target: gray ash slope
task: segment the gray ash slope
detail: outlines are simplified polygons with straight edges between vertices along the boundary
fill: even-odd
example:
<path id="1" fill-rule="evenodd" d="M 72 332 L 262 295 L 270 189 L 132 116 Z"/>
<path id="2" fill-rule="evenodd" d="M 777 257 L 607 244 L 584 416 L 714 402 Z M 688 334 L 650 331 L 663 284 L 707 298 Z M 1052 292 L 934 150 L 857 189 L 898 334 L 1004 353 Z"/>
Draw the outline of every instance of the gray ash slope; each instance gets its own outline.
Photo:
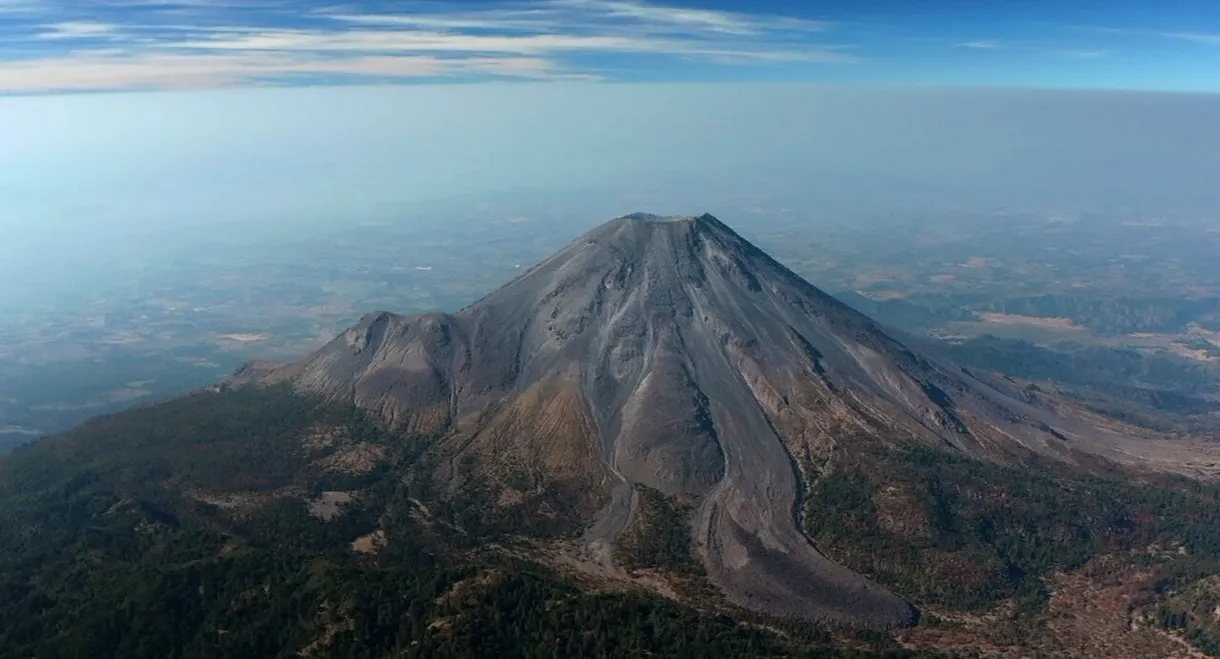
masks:
<path id="1" fill-rule="evenodd" d="M 818 477 L 818 465 L 852 450 L 853 441 L 920 442 L 1012 464 L 1037 453 L 1084 465 L 1099 458 L 1139 462 L 1142 441 L 1091 421 L 1055 414 L 1022 390 L 1003 382 L 987 382 L 909 351 L 871 321 L 798 277 L 712 216 L 664 218 L 636 213 L 600 226 L 459 313 L 407 317 L 374 312 L 303 362 L 280 366 L 250 365 L 234 381 L 291 382 L 300 390 L 352 400 L 408 432 L 439 438 L 437 453 L 453 463 L 476 464 L 475 471 L 441 470 L 451 493 L 473 479 L 499 486 L 506 506 L 521 499 L 520 485 L 498 475 L 508 464 L 533 469 L 545 484 L 570 494 L 587 527 L 583 542 L 590 559 L 612 570 L 614 541 L 631 521 L 636 484 L 699 502 L 691 537 L 710 578 L 735 602 L 762 611 L 879 626 L 907 625 L 916 613 L 901 597 L 824 557 L 800 529 L 797 511 L 803 482 Z"/>

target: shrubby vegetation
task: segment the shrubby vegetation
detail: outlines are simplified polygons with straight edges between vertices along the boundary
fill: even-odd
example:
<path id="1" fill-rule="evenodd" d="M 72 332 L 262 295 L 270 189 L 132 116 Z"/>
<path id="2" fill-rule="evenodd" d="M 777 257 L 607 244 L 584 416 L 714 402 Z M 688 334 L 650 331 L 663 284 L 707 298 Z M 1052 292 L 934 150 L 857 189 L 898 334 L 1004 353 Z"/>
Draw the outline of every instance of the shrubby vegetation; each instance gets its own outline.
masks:
<path id="1" fill-rule="evenodd" d="M 950 321 L 977 319 L 976 311 L 1017 315 L 1064 318 L 1100 334 L 1129 334 L 1139 332 L 1180 333 L 1192 322 L 1202 322 L 1220 315 L 1220 298 L 1188 299 L 1173 297 L 1156 297 L 1136 298 L 1099 296 L 1095 293 L 1073 294 L 1049 294 L 1009 298 L 983 293 L 920 293 L 890 300 L 873 300 L 857 293 L 843 291 L 838 297 L 858 310 L 884 323 L 911 330 L 932 327 Z"/>
<path id="2" fill-rule="evenodd" d="M 953 343 L 916 338 L 925 350 L 943 355 L 954 363 L 1023 379 L 1053 382 L 1058 391 L 1103 414 L 1138 425 L 1170 432 L 1179 431 L 1209 433 L 1215 431 L 1220 410 L 1220 367 L 1167 354 L 1148 354 L 1131 349 L 1061 342 L 1052 347 L 1039 346 L 1024 340 L 984 336 Z"/>
<path id="3" fill-rule="evenodd" d="M 1134 383 L 1179 392 L 1177 398 L 1162 391 L 1162 400 L 1145 399 L 1151 403 L 1158 403 L 1190 412 L 1206 411 L 1206 405 L 1186 395 L 1190 393 L 1210 393 L 1217 390 L 1217 377 L 1220 373 L 1214 366 L 1171 356 L 1149 355 L 1132 349 L 1097 346 L 1061 345 L 1056 351 L 1024 341 L 986 335 L 956 344 L 944 344 L 940 349 L 957 363 L 1002 373 L 1019 378 L 1091 385 L 1119 395 L 1126 395 L 1140 387 L 1116 383 Z M 1144 397 L 1158 395 L 1156 391 L 1145 389 Z"/>
<path id="4" fill-rule="evenodd" d="M 1216 615 L 1220 607 L 1220 578 L 1213 576 L 1190 585 L 1173 594 L 1159 606 L 1155 614 L 1155 622 L 1164 629 L 1180 635 L 1204 652 L 1212 656 L 1220 655 L 1220 616 Z"/>
<path id="5" fill-rule="evenodd" d="M 71 433 L 27 447 L 0 461 L 0 652 L 5 657 L 55 657 L 222 659 L 309 657 L 366 658 L 741 657 L 932 656 L 899 650 L 884 638 L 839 649 L 828 633 L 811 625 L 772 621 L 763 626 L 703 612 L 643 594 L 584 594 L 538 566 L 453 541 L 465 533 L 423 517 L 398 478 L 420 452 L 421 441 L 389 435 L 352 410 L 323 405 L 282 391 L 237 390 L 196 395 L 156 407 L 99 419 Z M 368 442 L 385 448 L 382 465 L 362 474 L 333 474 L 316 466 L 337 446 L 308 446 L 301 441 L 317 425 L 342 429 L 337 448 Z M 657 517 L 658 542 L 650 560 L 684 565 L 674 524 L 684 513 L 663 498 L 646 494 Z M 355 501 L 331 522 L 310 515 L 305 500 L 326 489 L 355 490 Z M 386 534 L 379 552 L 353 552 L 350 542 L 379 528 Z"/>
<path id="6" fill-rule="evenodd" d="M 1042 608 L 1047 596 L 1046 581 L 1054 572 L 1078 568 L 1100 553 L 1131 552 L 1132 560 L 1152 546 L 1184 546 L 1184 553 L 1171 553 L 1158 561 L 1159 589 L 1168 592 L 1220 570 L 1220 487 L 1169 477 L 1150 483 L 1132 484 L 1120 473 L 1113 477 L 1083 476 L 1055 463 L 1038 461 L 1018 470 L 927 448 L 912 448 L 901 452 L 865 456 L 860 461 L 831 468 L 811 484 L 803 509 L 806 528 L 828 554 L 921 602 L 960 610 L 992 606 L 1007 598 L 1017 598 L 1028 609 Z"/>
<path id="7" fill-rule="evenodd" d="M 20 657 L 420 657 L 776 657 L 921 656 L 895 648 L 884 635 L 847 643 L 815 625 L 745 616 L 733 619 L 636 593 L 583 593 L 540 566 L 485 549 L 486 538 L 505 538 L 505 529 L 481 525 L 477 498 L 445 505 L 401 481 L 428 441 L 394 436 L 354 411 L 293 396 L 285 390 L 240 390 L 200 394 L 156 407 L 99 419 L 75 431 L 19 450 L 0 465 L 0 655 Z M 1156 621 L 1211 652 L 1217 640 L 1205 578 L 1220 573 L 1220 488 L 1172 477 L 1134 485 L 1122 476 L 1084 476 L 1049 461 L 1007 468 L 928 448 L 886 449 L 860 441 L 850 459 L 822 469 L 804 465 L 812 478 L 803 505 L 803 523 L 826 553 L 920 603 L 974 610 L 1016 597 L 1028 611 L 1044 607 L 1050 574 L 1079 567 L 1100 553 L 1127 555 L 1156 569 L 1163 602 Z M 701 569 L 690 553 L 689 503 L 641 487 L 639 525 L 621 546 L 619 559 L 629 567 L 657 569 L 698 581 Z M 382 460 L 359 473 L 336 473 L 318 467 L 333 452 L 358 444 L 377 445 Z M 352 492 L 353 500 L 337 518 L 326 522 L 311 514 L 306 501 L 329 489 Z M 386 537 L 376 553 L 353 552 L 350 542 L 380 529 Z M 331 442 L 302 442 L 319 427 L 331 429 Z M 1151 556 L 1148 547 L 1185 548 Z M 432 511 L 424 513 L 417 498 L 425 497 Z"/>
<path id="8" fill-rule="evenodd" d="M 977 311 L 1066 318 L 1099 333 L 1183 332 L 1192 321 L 1207 326 L 1207 319 L 1220 317 L 1220 300 L 1120 299 L 1051 295 L 997 301 L 985 296 L 961 294 L 920 294 L 892 300 L 873 300 L 851 292 L 838 295 L 848 304 L 892 327 L 916 334 L 904 337 L 908 343 L 960 365 L 1024 379 L 1053 381 L 1059 390 L 1099 412 L 1135 424 L 1170 432 L 1215 432 L 1220 414 L 1220 367 L 1166 352 L 1153 353 L 1127 348 L 1068 341 L 1041 346 L 1025 340 L 984 335 L 950 343 L 927 338 L 918 333 L 947 327 L 954 321 L 978 321 Z M 1220 354 L 1220 350 L 1200 338 L 1195 346 Z"/>
<path id="9" fill-rule="evenodd" d="M 639 503 L 636 518 L 620 540 L 617 558 L 622 565 L 630 569 L 651 568 L 678 574 L 703 575 L 704 571 L 702 564 L 693 553 L 691 545 L 691 521 L 694 509 L 691 504 L 646 486 L 636 486 Z"/>

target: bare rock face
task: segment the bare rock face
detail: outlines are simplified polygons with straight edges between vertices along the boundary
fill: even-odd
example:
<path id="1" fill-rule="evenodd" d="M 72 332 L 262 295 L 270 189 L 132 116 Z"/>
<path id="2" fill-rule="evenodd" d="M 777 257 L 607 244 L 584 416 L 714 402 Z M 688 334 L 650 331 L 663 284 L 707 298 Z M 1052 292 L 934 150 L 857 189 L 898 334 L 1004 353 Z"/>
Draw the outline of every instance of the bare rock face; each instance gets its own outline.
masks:
<path id="1" fill-rule="evenodd" d="M 611 547 L 630 518 L 636 484 L 700 501 L 690 533 L 710 577 L 733 601 L 762 611 L 882 627 L 909 624 L 916 613 L 902 598 L 824 557 L 799 528 L 796 515 L 805 464 L 849 448 L 843 438 L 868 436 L 884 442 L 924 442 L 999 461 L 1016 461 L 1035 452 L 1071 461 L 1087 455 L 1130 461 L 1140 452 L 1121 434 L 1054 414 L 997 385 L 917 355 L 887 336 L 875 323 L 799 278 L 713 217 L 658 217 L 636 213 L 601 225 L 468 308 L 452 315 L 370 314 L 317 353 L 298 363 L 275 367 L 259 364 L 238 373 L 235 381 L 290 382 L 303 391 L 352 400 L 409 433 L 440 438 L 438 451 L 452 466 L 442 470 L 451 492 L 474 480 L 499 492 L 500 502 L 508 506 L 544 489 L 562 492 L 587 525 L 585 540 L 590 548 Z"/>

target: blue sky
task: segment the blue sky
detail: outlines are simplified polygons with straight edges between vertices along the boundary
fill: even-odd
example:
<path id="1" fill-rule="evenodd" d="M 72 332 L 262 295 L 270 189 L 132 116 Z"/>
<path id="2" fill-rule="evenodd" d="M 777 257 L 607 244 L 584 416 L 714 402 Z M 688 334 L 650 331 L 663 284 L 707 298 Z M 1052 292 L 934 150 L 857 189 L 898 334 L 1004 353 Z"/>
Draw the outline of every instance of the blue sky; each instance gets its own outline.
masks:
<path id="1" fill-rule="evenodd" d="M 279 85 L 504 80 L 710 81 L 771 81 L 1204 91 L 1220 91 L 1220 1 L 1194 0 L 1166 3 L 1125 0 L 973 0 L 875 1 L 677 0 L 664 4 L 627 0 L 563 0 L 407 2 L 320 0 L 0 0 L 0 93 L 18 94 L 97 90 L 208 88 Z"/>

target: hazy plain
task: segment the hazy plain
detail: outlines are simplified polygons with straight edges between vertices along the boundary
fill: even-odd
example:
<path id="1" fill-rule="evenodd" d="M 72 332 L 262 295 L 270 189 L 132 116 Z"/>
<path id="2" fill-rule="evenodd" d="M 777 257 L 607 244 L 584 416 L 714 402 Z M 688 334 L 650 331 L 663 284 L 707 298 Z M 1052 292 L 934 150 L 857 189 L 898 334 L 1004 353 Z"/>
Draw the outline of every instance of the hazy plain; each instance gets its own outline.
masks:
<path id="1" fill-rule="evenodd" d="M 988 299 L 978 312 L 1037 317 L 995 307 L 995 300 L 1073 291 L 1107 298 L 1124 289 L 1147 297 L 1211 299 L 1219 278 L 1207 255 L 1219 253 L 1220 100 L 1204 95 L 772 85 L 596 85 L 566 84 L 270 89 L 0 99 L 0 404 L 0 438 L 27 439 L 102 412 L 174 394 L 215 380 L 247 358 L 300 355 L 374 307 L 404 312 L 459 308 L 599 221 L 638 210 L 667 214 L 714 213 L 822 287 L 882 298 L 975 293 Z M 1197 359 L 1212 333 L 1206 304 L 1195 320 L 1205 323 L 1181 357 Z M 1183 331 L 1152 331 L 1168 351 Z M 969 306 L 955 297 L 940 306 Z"/>

